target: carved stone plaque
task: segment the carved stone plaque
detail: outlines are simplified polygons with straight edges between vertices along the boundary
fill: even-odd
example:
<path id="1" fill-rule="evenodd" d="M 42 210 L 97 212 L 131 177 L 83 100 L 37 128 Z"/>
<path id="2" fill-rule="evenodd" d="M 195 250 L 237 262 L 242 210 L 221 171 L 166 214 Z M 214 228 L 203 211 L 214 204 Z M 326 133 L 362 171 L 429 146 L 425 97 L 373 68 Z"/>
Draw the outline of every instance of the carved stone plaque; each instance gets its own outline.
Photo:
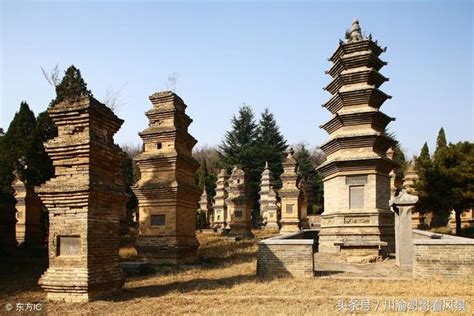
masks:
<path id="1" fill-rule="evenodd" d="M 349 204 L 350 209 L 361 209 L 365 207 L 364 186 L 362 185 L 360 186 L 351 186 L 349 187 L 350 205 Z"/>
<path id="2" fill-rule="evenodd" d="M 76 256 L 81 254 L 81 243 L 80 236 L 59 236 L 58 238 L 57 255 L 60 256 Z"/>
<path id="3" fill-rule="evenodd" d="M 346 185 L 363 185 L 367 184 L 368 180 L 367 175 L 362 175 L 364 176 L 346 176 Z"/>
<path id="4" fill-rule="evenodd" d="M 150 219 L 151 221 L 151 225 L 154 226 L 161 226 L 165 225 L 165 215 L 163 214 L 160 214 L 156 215 L 151 215 Z"/>
<path id="5" fill-rule="evenodd" d="M 295 205 L 291 204 L 287 204 L 286 207 L 286 213 L 292 213 L 293 211 L 293 206 Z"/>
<path id="6" fill-rule="evenodd" d="M 362 223 L 366 224 L 370 223 L 370 217 L 367 217 L 356 216 L 352 217 L 344 217 L 344 223 L 347 224 L 362 224 Z"/>
<path id="7" fill-rule="evenodd" d="M 234 213 L 235 217 L 242 217 L 242 213 L 244 213 L 240 210 L 236 210 Z"/>

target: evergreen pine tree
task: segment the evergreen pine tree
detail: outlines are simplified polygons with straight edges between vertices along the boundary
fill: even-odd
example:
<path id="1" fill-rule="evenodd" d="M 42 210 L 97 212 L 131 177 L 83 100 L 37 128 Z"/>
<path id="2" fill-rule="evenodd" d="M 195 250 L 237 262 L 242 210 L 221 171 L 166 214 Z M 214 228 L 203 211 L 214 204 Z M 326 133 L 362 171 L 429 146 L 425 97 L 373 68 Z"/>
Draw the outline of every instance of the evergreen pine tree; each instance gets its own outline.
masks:
<path id="1" fill-rule="evenodd" d="M 444 129 L 441 127 L 438 133 L 436 144 L 436 148 L 433 157 L 435 163 L 438 159 L 441 159 L 440 155 L 442 155 L 442 151 L 447 148 L 447 142 Z"/>
<path id="2" fill-rule="evenodd" d="M 223 166 L 229 170 L 235 165 L 241 166 L 245 172 L 248 180 L 249 196 L 251 200 L 252 209 L 258 209 L 258 196 L 260 176 L 264 166 L 260 166 L 260 162 L 259 151 L 256 145 L 256 139 L 258 131 L 253 112 L 249 106 L 243 105 L 239 110 L 238 117 L 234 116 L 231 121 L 232 129 L 226 133 L 223 141 L 219 148 L 219 152 Z"/>
<path id="3" fill-rule="evenodd" d="M 307 180 L 311 184 L 314 195 L 315 200 L 315 205 L 319 212 L 322 210 L 323 204 L 323 183 L 321 175 L 316 170 L 311 161 L 311 154 L 303 143 L 296 151 L 294 156 L 298 163 L 298 174 L 302 177 L 300 178 Z"/>
<path id="4" fill-rule="evenodd" d="M 80 70 L 73 65 L 71 65 L 65 72 L 65 74 L 60 83 L 56 87 L 56 98 L 51 102 L 50 106 L 51 106 L 66 100 L 73 101 L 82 96 L 93 96 L 90 90 L 87 89 L 87 85 L 83 78 L 82 78 Z"/>
<path id="5" fill-rule="evenodd" d="M 277 189 L 281 188 L 281 183 L 280 176 L 283 171 L 282 162 L 285 158 L 286 154 L 285 153 L 287 147 L 286 142 L 279 130 L 279 128 L 273 115 L 267 107 L 262 114 L 259 123 L 256 141 L 256 145 L 259 152 L 260 161 L 259 162 L 261 173 L 266 162 L 268 162 L 270 170 L 272 171 L 274 178 L 274 187 Z"/>

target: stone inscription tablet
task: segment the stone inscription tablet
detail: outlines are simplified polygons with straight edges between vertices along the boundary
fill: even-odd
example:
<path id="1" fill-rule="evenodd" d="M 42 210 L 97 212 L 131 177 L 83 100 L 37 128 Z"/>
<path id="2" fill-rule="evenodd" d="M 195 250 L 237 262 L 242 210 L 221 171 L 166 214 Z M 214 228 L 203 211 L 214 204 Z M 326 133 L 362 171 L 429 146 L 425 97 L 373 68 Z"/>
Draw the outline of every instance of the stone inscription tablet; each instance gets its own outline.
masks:
<path id="1" fill-rule="evenodd" d="M 364 176 L 346 176 L 346 185 L 363 185 L 367 184 L 368 180 L 367 175 L 362 175 Z"/>
<path id="2" fill-rule="evenodd" d="M 60 256 L 76 256 L 81 254 L 81 243 L 80 236 L 59 236 L 58 239 L 58 248 L 57 255 Z"/>

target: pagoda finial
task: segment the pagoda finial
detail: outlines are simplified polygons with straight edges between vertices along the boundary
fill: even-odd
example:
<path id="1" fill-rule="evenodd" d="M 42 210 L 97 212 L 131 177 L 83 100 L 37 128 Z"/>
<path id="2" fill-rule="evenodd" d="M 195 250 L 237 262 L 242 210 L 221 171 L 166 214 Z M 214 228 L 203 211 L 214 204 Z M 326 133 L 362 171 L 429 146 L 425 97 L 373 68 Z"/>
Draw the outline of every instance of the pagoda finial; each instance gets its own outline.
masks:
<path id="1" fill-rule="evenodd" d="M 265 169 L 269 169 L 268 162 L 267 160 L 265 163 Z"/>
<path id="2" fill-rule="evenodd" d="M 357 19 L 356 19 L 352 22 L 352 26 L 351 29 L 346 32 L 346 37 L 347 43 L 355 42 L 363 40 L 363 38 L 361 28 L 359 24 L 359 20 Z"/>

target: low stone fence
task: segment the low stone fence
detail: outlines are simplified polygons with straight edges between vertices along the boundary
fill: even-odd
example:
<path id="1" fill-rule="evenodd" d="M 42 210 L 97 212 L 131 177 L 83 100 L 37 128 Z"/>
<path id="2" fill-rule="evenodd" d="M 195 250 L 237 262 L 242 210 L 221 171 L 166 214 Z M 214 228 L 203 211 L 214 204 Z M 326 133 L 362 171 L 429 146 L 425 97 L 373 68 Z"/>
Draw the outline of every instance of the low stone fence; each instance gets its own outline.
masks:
<path id="1" fill-rule="evenodd" d="M 262 276 L 287 276 L 309 278 L 314 277 L 314 254 L 317 246 L 318 230 L 303 230 L 296 233 L 273 237 L 260 241 L 258 247 L 257 275 Z"/>
<path id="2" fill-rule="evenodd" d="M 438 276 L 448 278 L 474 278 L 474 239 L 465 238 L 441 234 L 418 230 L 413 230 L 413 244 L 414 248 L 413 269 L 413 276 L 419 278 Z"/>

